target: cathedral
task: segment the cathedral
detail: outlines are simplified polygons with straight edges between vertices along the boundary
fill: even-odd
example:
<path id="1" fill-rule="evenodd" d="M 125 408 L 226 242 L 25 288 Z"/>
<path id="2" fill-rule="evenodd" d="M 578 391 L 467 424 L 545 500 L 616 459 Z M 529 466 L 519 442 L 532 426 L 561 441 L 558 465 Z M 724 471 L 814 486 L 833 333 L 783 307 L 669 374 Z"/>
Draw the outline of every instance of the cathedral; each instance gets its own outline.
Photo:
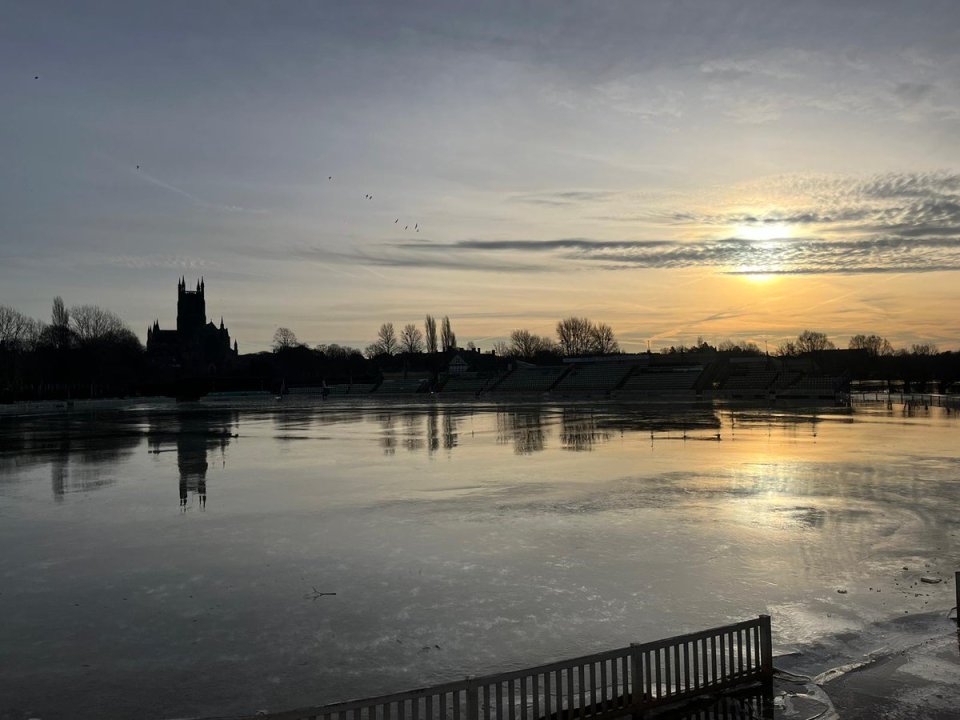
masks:
<path id="1" fill-rule="evenodd" d="M 149 355 L 184 369 L 214 374 L 228 365 L 238 356 L 238 348 L 235 340 L 231 346 L 230 337 L 221 317 L 219 328 L 212 322 L 207 322 L 205 304 L 205 287 L 202 277 L 197 283 L 195 290 L 188 290 L 185 280 L 182 276 L 178 283 L 177 326 L 175 330 L 162 330 L 157 320 L 147 331 L 147 351 Z"/>

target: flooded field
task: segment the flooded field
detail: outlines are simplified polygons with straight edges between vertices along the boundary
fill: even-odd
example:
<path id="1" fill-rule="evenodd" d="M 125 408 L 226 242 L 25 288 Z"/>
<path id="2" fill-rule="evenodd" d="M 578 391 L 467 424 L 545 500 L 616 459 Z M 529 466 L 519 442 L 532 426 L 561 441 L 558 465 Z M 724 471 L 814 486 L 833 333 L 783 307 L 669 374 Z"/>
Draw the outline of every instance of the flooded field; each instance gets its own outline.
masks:
<path id="1" fill-rule="evenodd" d="M 864 405 L 851 408 L 793 409 L 603 405 L 291 402 L 257 405 L 157 404 L 0 420 L 0 718 L 159 718 L 233 714 L 329 702 L 578 655 L 769 613 L 773 616 L 775 648 L 783 651 L 904 615 L 952 607 L 953 582 L 921 583 L 920 578 L 949 580 L 960 563 L 958 416 L 941 408 Z"/>

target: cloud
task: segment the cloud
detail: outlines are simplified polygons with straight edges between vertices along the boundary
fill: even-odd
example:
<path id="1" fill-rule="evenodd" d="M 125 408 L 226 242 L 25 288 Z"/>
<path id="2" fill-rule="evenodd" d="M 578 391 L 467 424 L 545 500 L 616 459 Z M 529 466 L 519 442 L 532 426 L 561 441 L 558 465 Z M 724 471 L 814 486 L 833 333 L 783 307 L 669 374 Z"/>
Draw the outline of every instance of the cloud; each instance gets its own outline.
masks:
<path id="1" fill-rule="evenodd" d="M 572 190 L 543 193 L 532 193 L 518 194 L 511 197 L 511 201 L 555 207 L 572 206 L 613 200 L 621 194 L 621 192 L 601 190 Z"/>
<path id="2" fill-rule="evenodd" d="M 960 237 L 913 238 L 898 236 L 880 236 L 861 239 L 830 240 L 817 237 L 789 238 L 759 241 L 733 237 L 710 241 L 690 242 L 658 240 L 611 241 L 580 238 L 538 241 L 522 240 L 467 240 L 448 243 L 423 243 L 394 245 L 397 254 L 370 259 L 377 264 L 405 267 L 439 267 L 498 271 L 530 268 L 530 256 L 549 256 L 537 266 L 540 270 L 569 269 L 570 264 L 613 270 L 635 268 L 662 269 L 698 268 L 712 269 L 725 274 L 871 274 L 885 272 L 911 273 L 952 270 L 960 270 Z M 497 261 L 491 255 L 506 258 Z"/>

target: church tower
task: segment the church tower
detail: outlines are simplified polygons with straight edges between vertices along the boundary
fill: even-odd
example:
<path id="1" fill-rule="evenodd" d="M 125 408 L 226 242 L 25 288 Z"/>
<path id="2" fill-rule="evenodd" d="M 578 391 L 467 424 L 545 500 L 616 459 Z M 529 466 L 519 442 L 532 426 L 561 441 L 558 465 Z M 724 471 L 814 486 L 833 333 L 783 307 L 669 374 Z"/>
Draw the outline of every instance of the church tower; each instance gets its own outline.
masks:
<path id="1" fill-rule="evenodd" d="M 182 276 L 178 285 L 177 331 L 183 339 L 194 337 L 201 332 L 206 323 L 205 308 L 204 283 L 202 277 L 197 283 L 196 290 L 187 290 L 185 280 Z"/>

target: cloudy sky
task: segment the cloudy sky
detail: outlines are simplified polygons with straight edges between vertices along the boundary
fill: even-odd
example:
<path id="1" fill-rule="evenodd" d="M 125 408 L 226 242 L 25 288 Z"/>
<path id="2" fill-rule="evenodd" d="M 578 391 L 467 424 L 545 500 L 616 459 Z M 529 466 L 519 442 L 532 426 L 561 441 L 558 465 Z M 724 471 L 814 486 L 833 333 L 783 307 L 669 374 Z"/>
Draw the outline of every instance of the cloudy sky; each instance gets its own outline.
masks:
<path id="1" fill-rule="evenodd" d="M 382 322 L 420 322 L 425 313 L 450 316 L 459 339 L 487 347 L 516 327 L 549 334 L 559 317 L 576 314 L 611 323 L 627 350 L 730 337 L 774 344 L 806 328 L 825 331 L 842 347 L 855 332 L 878 332 L 900 345 L 928 341 L 953 350 L 960 345 L 960 10 L 958 2 L 795 2 L 395 2 L 6 2 L 0 34 L 0 303 L 46 319 L 54 294 L 71 304 L 98 303 L 117 311 L 142 336 L 152 319 L 174 326 L 177 278 L 206 278 L 208 315 L 224 319 L 244 351 L 265 349 L 277 325 L 290 326 L 302 340 L 367 345 Z"/>

